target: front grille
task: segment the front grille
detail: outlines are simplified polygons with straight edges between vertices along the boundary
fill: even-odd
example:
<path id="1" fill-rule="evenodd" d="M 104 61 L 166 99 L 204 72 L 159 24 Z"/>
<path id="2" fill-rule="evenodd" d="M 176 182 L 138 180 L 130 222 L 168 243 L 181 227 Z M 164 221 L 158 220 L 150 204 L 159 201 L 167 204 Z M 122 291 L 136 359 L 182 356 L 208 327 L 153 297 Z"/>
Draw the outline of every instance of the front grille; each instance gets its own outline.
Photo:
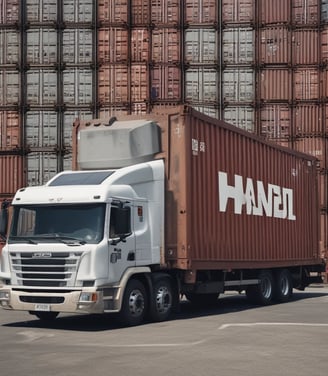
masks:
<path id="1" fill-rule="evenodd" d="M 53 304 L 59 304 L 64 302 L 64 297 L 60 297 L 42 296 L 21 296 L 19 297 L 20 301 L 28 303 L 34 303 Z"/>
<path id="2" fill-rule="evenodd" d="M 11 251 L 10 256 L 13 272 L 16 276 L 17 284 L 23 286 L 33 286 L 64 287 L 73 286 L 82 252 L 12 252 Z"/>

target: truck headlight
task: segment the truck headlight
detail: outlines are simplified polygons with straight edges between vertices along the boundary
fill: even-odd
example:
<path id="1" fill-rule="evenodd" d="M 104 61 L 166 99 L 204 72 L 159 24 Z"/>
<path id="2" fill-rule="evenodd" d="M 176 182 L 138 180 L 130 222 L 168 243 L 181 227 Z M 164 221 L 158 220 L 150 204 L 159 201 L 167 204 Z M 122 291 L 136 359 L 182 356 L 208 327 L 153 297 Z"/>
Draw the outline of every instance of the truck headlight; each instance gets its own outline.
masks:
<path id="1" fill-rule="evenodd" d="M 97 301 L 98 299 L 98 294 L 94 292 L 82 292 L 80 295 L 79 299 L 79 303 L 92 303 Z"/>
<path id="2" fill-rule="evenodd" d="M 9 300 L 10 298 L 10 292 L 8 291 L 0 291 L 0 301 L 3 300 Z"/>

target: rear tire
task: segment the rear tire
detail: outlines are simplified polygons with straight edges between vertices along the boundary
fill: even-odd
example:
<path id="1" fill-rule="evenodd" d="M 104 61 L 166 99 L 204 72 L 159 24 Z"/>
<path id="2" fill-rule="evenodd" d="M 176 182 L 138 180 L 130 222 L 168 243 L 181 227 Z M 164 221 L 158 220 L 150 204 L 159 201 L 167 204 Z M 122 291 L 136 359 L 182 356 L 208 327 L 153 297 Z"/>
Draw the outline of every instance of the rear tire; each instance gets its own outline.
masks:
<path id="1" fill-rule="evenodd" d="M 272 302 L 274 290 L 274 279 L 271 271 L 262 270 L 258 276 L 260 282 L 258 285 L 250 286 L 246 289 L 246 295 L 249 300 L 253 303 L 260 305 L 268 305 Z"/>
<path id="2" fill-rule="evenodd" d="M 150 319 L 153 321 L 158 322 L 167 320 L 171 314 L 173 309 L 173 297 L 174 295 L 171 282 L 168 278 L 162 278 L 155 282 L 153 286 L 152 299 L 150 310 Z"/>
<path id="3" fill-rule="evenodd" d="M 293 290 L 293 285 L 291 273 L 287 269 L 283 269 L 278 271 L 275 275 L 275 283 L 274 294 L 273 299 L 278 302 L 286 302 L 290 300 L 292 296 Z"/>
<path id="4" fill-rule="evenodd" d="M 120 321 L 125 325 L 129 326 L 133 326 L 140 325 L 143 321 L 148 308 L 148 304 L 145 287 L 141 282 L 135 279 L 131 279 L 128 283 L 125 290 L 122 305 L 120 317 Z"/>

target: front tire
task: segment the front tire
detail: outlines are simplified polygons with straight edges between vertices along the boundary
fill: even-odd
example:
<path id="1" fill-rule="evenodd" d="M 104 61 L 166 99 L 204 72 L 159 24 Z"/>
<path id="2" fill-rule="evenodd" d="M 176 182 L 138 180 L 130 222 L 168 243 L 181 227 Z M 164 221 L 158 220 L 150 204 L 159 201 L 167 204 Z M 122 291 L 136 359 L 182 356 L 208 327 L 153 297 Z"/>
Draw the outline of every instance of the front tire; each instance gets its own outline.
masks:
<path id="1" fill-rule="evenodd" d="M 262 270 L 258 276 L 260 281 L 258 285 L 249 286 L 246 290 L 246 294 L 248 299 L 253 303 L 260 305 L 267 305 L 271 304 L 273 298 L 274 290 L 274 279 L 271 271 Z"/>
<path id="2" fill-rule="evenodd" d="M 167 278 L 163 278 L 153 283 L 153 287 L 151 307 L 150 308 L 150 319 L 153 321 L 158 322 L 167 320 L 171 314 L 173 309 L 173 295 L 174 297 L 171 281 Z"/>
<path id="3" fill-rule="evenodd" d="M 123 324 L 129 326 L 133 326 L 140 325 L 143 321 L 145 317 L 147 310 L 148 304 L 146 292 L 144 285 L 139 281 L 135 279 L 131 279 L 128 283 L 125 290 L 122 304 L 121 313 L 120 317 Z"/>

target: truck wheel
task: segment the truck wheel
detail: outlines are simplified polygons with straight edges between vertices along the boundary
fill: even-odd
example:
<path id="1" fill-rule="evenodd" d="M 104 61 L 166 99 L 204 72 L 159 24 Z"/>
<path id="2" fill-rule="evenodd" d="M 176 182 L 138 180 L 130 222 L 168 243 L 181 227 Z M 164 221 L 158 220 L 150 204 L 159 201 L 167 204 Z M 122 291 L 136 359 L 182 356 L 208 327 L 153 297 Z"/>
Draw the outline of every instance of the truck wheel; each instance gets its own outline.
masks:
<path id="1" fill-rule="evenodd" d="M 186 293 L 185 295 L 186 297 L 193 305 L 198 306 L 211 306 L 217 303 L 219 295 L 218 293 L 201 294 L 193 293 Z"/>
<path id="2" fill-rule="evenodd" d="M 57 317 L 59 313 L 57 312 L 40 312 L 36 311 L 32 313 L 38 317 L 41 321 L 48 322 L 54 321 Z"/>
<path id="3" fill-rule="evenodd" d="M 272 301 L 274 289 L 274 281 L 272 273 L 269 271 L 261 271 L 258 277 L 260 281 L 259 285 L 255 285 L 249 286 L 246 290 L 246 294 L 248 299 L 253 303 L 261 305 L 269 305 Z"/>
<path id="4" fill-rule="evenodd" d="M 292 295 L 293 291 L 293 286 L 291 273 L 287 269 L 283 269 L 278 271 L 275 275 L 275 280 L 274 297 L 273 295 L 274 300 L 278 301 L 279 302 L 285 302 L 289 301 Z"/>
<path id="5" fill-rule="evenodd" d="M 145 288 L 143 284 L 139 281 L 135 279 L 131 279 L 128 283 L 125 290 L 122 304 L 121 315 L 120 317 L 123 324 L 129 326 L 134 326 L 139 325 L 143 322 L 147 309 L 147 300 Z"/>
<path id="6" fill-rule="evenodd" d="M 159 322 L 167 320 L 171 314 L 173 309 L 173 295 L 172 284 L 168 278 L 162 278 L 154 283 L 153 288 L 152 300 L 150 310 L 150 320 Z"/>

